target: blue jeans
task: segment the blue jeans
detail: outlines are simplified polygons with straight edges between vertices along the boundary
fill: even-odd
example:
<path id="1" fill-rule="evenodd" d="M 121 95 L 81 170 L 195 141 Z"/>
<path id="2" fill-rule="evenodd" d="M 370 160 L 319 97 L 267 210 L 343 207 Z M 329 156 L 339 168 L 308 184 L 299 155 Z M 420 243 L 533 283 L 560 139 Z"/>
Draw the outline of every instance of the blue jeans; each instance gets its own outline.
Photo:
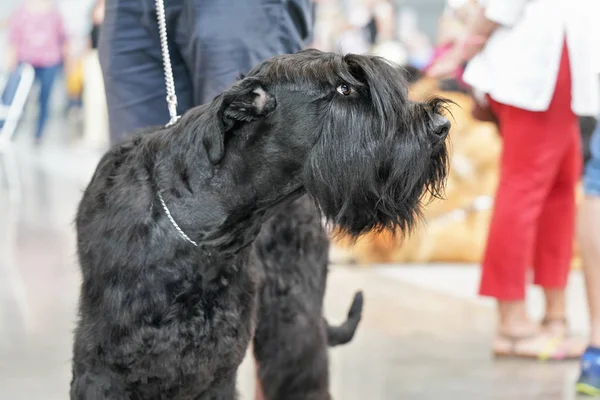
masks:
<path id="1" fill-rule="evenodd" d="M 586 166 L 583 180 L 585 193 L 589 196 L 600 196 L 600 119 L 599 119 L 590 141 L 590 147 L 591 157 Z"/>
<path id="2" fill-rule="evenodd" d="M 40 83 L 39 104 L 39 115 L 35 135 L 36 139 L 40 139 L 42 135 L 48 118 L 50 97 L 53 85 L 57 74 L 60 68 L 60 64 L 48 67 L 35 67 L 35 80 Z"/>
<path id="3" fill-rule="evenodd" d="M 311 0 L 171 0 L 166 2 L 166 14 L 170 53 L 180 114 L 192 107 L 210 101 L 258 63 L 275 55 L 295 52 L 301 49 L 312 34 Z M 111 143 L 120 142 L 138 129 L 165 124 L 169 121 L 162 60 L 154 0 L 107 0 L 105 17 L 101 30 L 98 48 L 107 98 Z"/>

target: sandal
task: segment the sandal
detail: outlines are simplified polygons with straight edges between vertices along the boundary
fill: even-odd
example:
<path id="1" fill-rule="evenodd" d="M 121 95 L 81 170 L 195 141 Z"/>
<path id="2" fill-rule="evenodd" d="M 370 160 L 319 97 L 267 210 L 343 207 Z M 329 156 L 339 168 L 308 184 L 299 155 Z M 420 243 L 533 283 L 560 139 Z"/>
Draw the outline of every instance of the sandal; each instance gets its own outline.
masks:
<path id="1" fill-rule="evenodd" d="M 549 335 L 543 332 L 536 332 L 535 334 L 524 336 L 514 336 L 503 334 L 499 334 L 494 345 L 494 356 L 497 358 L 517 358 L 544 361 L 552 361 L 575 360 L 581 356 L 581 351 L 573 349 L 570 342 L 567 338 L 554 336 Z M 500 342 L 504 342 L 504 345 L 499 345 Z"/>
<path id="2" fill-rule="evenodd" d="M 553 336 L 556 336 L 564 338 L 569 336 L 569 328 L 567 319 L 565 317 L 561 318 L 550 318 L 546 317 L 541 321 L 540 325 L 543 331 Z"/>

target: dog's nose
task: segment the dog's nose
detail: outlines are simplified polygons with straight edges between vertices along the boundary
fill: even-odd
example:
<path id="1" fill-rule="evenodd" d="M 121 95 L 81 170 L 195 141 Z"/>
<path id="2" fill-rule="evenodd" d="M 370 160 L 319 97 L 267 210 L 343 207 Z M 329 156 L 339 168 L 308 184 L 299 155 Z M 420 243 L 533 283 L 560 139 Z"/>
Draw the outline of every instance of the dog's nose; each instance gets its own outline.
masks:
<path id="1" fill-rule="evenodd" d="M 433 118 L 433 133 L 437 136 L 443 139 L 448 135 L 451 125 L 450 121 L 442 115 L 436 114 Z"/>

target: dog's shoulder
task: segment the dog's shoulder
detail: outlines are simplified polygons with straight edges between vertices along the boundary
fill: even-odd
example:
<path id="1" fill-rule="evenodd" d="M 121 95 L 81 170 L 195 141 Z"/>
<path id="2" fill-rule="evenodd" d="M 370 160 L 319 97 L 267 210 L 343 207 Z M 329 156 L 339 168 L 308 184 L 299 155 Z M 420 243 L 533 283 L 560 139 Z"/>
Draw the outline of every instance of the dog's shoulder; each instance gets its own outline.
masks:
<path id="1" fill-rule="evenodd" d="M 114 180 L 120 170 L 141 167 L 149 167 L 145 163 L 146 155 L 151 154 L 148 144 L 152 139 L 153 134 L 160 131 L 162 127 L 154 127 L 136 131 L 136 134 L 124 141 L 111 147 L 101 158 L 97 166 L 88 188 L 92 188 L 98 180 L 109 178 Z"/>
<path id="2" fill-rule="evenodd" d="M 84 191 L 83 196 L 79 204 L 76 220 L 79 229 L 88 223 L 94 223 L 102 214 L 104 219 L 122 209 L 127 209 L 130 213 L 135 210 L 149 210 L 152 190 L 150 176 L 153 161 L 152 152 L 147 144 L 152 140 L 150 136 L 151 131 L 147 131 L 114 146 L 106 152 L 100 160 L 89 183 Z"/>

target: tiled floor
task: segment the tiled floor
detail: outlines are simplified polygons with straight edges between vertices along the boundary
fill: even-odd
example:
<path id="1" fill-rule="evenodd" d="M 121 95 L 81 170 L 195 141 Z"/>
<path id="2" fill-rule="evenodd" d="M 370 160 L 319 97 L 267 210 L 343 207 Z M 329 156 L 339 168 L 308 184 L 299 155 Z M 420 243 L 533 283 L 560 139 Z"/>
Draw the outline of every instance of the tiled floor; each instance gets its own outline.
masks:
<path id="1" fill-rule="evenodd" d="M 366 303 L 365 315 L 357 336 L 351 344 L 332 350 L 332 395 L 339 400 L 426 400 L 430 399 L 473 400 L 554 400 L 574 398 L 572 388 L 577 371 L 577 364 L 542 364 L 519 361 L 493 361 L 488 354 L 493 330 L 493 314 L 490 304 L 473 296 L 477 270 L 460 267 L 412 267 L 395 266 L 385 268 L 335 267 L 330 274 L 326 305 L 331 321 L 342 320 L 354 290 L 360 288 L 365 291 Z M 27 138 L 20 139 L 16 150 L 22 183 L 20 201 L 10 201 L 3 183 L 0 192 L 0 400 L 66 400 L 70 376 L 70 350 L 79 278 L 74 251 L 73 217 L 81 192 L 98 158 L 98 153 L 66 145 L 61 137 L 64 126 L 55 124 L 45 145 L 36 151 L 29 147 Z M 246 361 L 240 371 L 241 400 L 252 399 L 252 367 Z M 585 309 L 576 299 L 570 308 L 582 322 Z M 573 292 L 580 297 L 580 281 L 574 280 Z"/>

